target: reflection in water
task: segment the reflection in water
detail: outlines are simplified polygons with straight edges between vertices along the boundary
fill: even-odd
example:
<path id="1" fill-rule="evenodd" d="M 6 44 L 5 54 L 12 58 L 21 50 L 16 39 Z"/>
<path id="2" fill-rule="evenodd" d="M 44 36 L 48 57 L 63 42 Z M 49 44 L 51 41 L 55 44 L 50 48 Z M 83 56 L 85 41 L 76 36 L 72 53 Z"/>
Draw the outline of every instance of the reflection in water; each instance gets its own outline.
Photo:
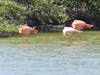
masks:
<path id="1" fill-rule="evenodd" d="M 4 44 L 0 44 L 0 75 L 98 75 L 100 74 L 99 70 L 100 70 L 100 52 L 95 53 L 97 52 L 93 51 L 97 49 L 100 50 L 100 47 L 98 46 L 94 46 L 90 45 L 86 46 L 85 43 L 86 42 L 81 42 L 81 44 L 77 44 L 77 42 L 74 42 L 73 45 L 72 45 L 69 46 L 61 44 L 64 42 L 60 42 L 58 43 L 34 43 L 16 44 L 10 44 L 6 45 Z"/>

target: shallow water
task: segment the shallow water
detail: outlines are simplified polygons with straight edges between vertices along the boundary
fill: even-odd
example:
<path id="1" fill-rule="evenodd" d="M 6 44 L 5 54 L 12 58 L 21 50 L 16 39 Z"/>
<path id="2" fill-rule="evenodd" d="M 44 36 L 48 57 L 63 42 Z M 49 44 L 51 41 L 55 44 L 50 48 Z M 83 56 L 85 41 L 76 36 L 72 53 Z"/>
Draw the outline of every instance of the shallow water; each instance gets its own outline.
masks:
<path id="1" fill-rule="evenodd" d="M 9 39 L 5 39 L 6 43 L 1 43 L 0 46 L 0 75 L 100 75 L 100 47 L 98 43 L 96 42 L 96 44 L 92 43 L 92 41 L 86 41 L 84 40 L 71 42 L 73 43 L 70 46 L 67 42 L 68 40 L 59 40 L 51 39 L 54 41 L 50 42 L 42 42 L 44 43 L 39 42 L 35 43 L 37 42 L 32 43 L 34 42 L 29 43 L 31 42 L 18 43 L 16 40 L 16 43 L 9 43 L 6 41 L 12 42 L 11 41 L 11 40 L 9 41 Z M 90 43 L 88 44 L 87 42 L 91 42 L 91 45 Z M 1 42 L 4 42 L 4 40 L 2 41 L 1 39 Z M 94 43 L 96 40 L 93 40 Z M 99 40 L 98 42 L 100 42 Z"/>

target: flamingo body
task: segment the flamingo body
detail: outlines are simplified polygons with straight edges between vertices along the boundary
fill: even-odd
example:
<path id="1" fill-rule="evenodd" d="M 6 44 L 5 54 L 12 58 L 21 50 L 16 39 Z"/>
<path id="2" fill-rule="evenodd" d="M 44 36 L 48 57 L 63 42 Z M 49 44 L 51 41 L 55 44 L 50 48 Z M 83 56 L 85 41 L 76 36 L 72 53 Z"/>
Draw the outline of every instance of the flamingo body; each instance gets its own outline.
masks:
<path id="1" fill-rule="evenodd" d="M 71 27 L 64 27 L 63 32 L 64 36 L 67 35 L 78 34 L 82 32 L 82 31 L 77 30 Z"/>
<path id="2" fill-rule="evenodd" d="M 89 24 L 88 24 L 85 22 L 81 20 L 74 20 L 72 23 L 72 27 L 75 29 L 79 30 L 87 28 L 92 28 L 94 26 Z"/>
<path id="3" fill-rule="evenodd" d="M 26 35 L 31 34 L 35 34 L 39 31 L 38 30 L 34 29 L 33 28 L 26 25 L 24 25 L 19 29 L 19 33 L 22 34 Z"/>

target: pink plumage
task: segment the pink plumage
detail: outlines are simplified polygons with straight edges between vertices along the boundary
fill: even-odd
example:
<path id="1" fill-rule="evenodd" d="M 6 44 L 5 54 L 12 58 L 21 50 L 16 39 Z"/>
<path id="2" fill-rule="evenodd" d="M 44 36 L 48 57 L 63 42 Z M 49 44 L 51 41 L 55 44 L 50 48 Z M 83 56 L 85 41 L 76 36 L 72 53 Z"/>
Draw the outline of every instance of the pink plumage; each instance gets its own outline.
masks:
<path id="1" fill-rule="evenodd" d="M 74 20 L 72 23 L 72 27 L 75 29 L 79 30 L 87 28 L 92 28 L 94 26 L 90 24 L 88 24 L 85 22 L 81 20 Z"/>
<path id="2" fill-rule="evenodd" d="M 64 37 L 66 35 L 78 34 L 82 32 L 82 31 L 77 30 L 71 27 L 64 27 L 63 32 Z"/>

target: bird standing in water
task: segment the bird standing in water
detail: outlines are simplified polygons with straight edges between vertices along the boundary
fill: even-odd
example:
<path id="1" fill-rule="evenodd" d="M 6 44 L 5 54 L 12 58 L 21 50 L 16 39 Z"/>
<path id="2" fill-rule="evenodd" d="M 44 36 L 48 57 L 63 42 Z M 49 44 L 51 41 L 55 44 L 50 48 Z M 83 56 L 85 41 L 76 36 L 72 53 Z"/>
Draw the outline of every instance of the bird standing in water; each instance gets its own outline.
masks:
<path id="1" fill-rule="evenodd" d="M 64 27 L 63 32 L 64 37 L 66 35 L 78 34 L 82 32 L 82 31 L 74 29 L 75 28 L 69 27 Z"/>
<path id="2" fill-rule="evenodd" d="M 38 30 L 35 29 L 31 27 L 27 26 L 27 24 L 23 25 L 22 26 L 19 30 L 19 33 L 25 35 L 34 34 L 38 33 Z"/>
<path id="3" fill-rule="evenodd" d="M 88 28 L 92 28 L 94 26 L 90 24 L 88 24 L 85 22 L 81 20 L 77 20 L 77 19 L 72 22 L 72 27 L 75 29 L 79 30 Z"/>
<path id="4" fill-rule="evenodd" d="M 64 36 L 69 35 L 70 37 L 69 36 L 70 40 L 70 44 L 72 40 L 71 37 L 73 34 L 80 34 L 82 31 L 74 29 L 75 28 L 69 27 L 64 27 L 63 32 L 63 34 Z"/>

